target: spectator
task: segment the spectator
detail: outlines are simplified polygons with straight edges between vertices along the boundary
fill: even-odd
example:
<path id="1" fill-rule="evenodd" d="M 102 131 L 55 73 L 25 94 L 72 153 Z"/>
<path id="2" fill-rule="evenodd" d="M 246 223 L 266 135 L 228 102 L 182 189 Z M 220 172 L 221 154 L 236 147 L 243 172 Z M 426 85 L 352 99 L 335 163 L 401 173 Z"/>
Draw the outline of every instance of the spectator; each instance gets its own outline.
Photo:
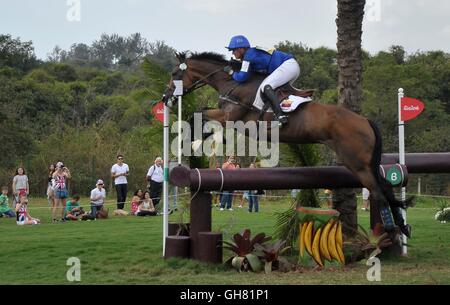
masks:
<path id="1" fill-rule="evenodd" d="M 244 191 L 240 200 L 239 208 L 243 208 L 244 206 L 245 201 L 248 201 L 249 199 L 249 197 L 250 191 Z"/>
<path id="2" fill-rule="evenodd" d="M 16 214 L 16 221 L 17 225 L 35 225 L 40 223 L 40 220 L 36 218 L 31 217 L 31 216 L 28 212 L 27 208 L 28 202 L 26 195 L 21 195 L 19 198 L 19 203 L 17 203 L 15 208 Z"/>
<path id="3" fill-rule="evenodd" d="M 239 203 L 238 207 L 241 208 L 242 208 L 243 198 L 245 192 L 241 191 L 234 191 L 232 195 L 232 206 L 236 206 L 238 201 L 239 201 Z M 235 159 L 235 169 L 240 169 L 241 167 L 241 166 Z"/>
<path id="4" fill-rule="evenodd" d="M 80 200 L 80 196 L 76 194 L 72 196 L 72 200 L 68 201 L 66 205 L 65 212 L 65 219 L 68 220 L 81 220 L 83 215 L 85 214 L 85 213 L 79 202 Z"/>
<path id="5" fill-rule="evenodd" d="M 248 211 L 252 213 L 253 207 L 255 212 L 259 212 L 259 194 L 262 192 L 257 190 L 252 190 L 250 191 L 249 192 L 249 207 Z M 253 163 L 251 163 L 249 167 L 250 168 L 256 168 L 256 165 Z"/>
<path id="6" fill-rule="evenodd" d="M 53 175 L 56 170 L 56 166 L 53 163 L 49 165 L 48 183 L 47 190 L 47 198 L 50 206 L 53 206 L 54 204 L 55 197 L 54 190 L 54 180 Z"/>
<path id="7" fill-rule="evenodd" d="M 297 195 L 299 194 L 301 190 L 299 189 L 292 189 L 291 192 L 291 197 L 295 200 L 297 199 Z"/>
<path id="8" fill-rule="evenodd" d="M 8 202 L 8 196 L 7 198 L 8 192 L 8 188 L 7 186 L 3 186 L 2 189 L 2 193 L 0 196 L 0 217 L 6 216 L 8 217 L 12 217 L 16 216 L 13 210 L 9 207 Z"/>
<path id="9" fill-rule="evenodd" d="M 114 180 L 116 190 L 117 194 L 117 209 L 123 209 L 126 201 L 127 191 L 127 178 L 126 178 L 129 174 L 129 168 L 127 164 L 123 162 L 124 158 L 123 155 L 119 154 L 117 156 L 117 163 L 112 166 L 111 171 L 111 176 Z"/>
<path id="10" fill-rule="evenodd" d="M 141 189 L 137 189 L 139 190 L 136 190 L 133 197 L 132 196 L 131 205 L 131 210 L 130 214 L 132 215 L 136 215 L 138 211 L 139 206 L 141 203 L 143 199 L 144 194 L 142 190 Z"/>
<path id="11" fill-rule="evenodd" d="M 150 199 L 150 194 L 147 190 L 144 194 L 144 197 L 138 208 L 137 212 L 136 213 L 137 216 L 153 216 L 157 215 L 157 213 L 154 206 L 151 197 Z"/>
<path id="12" fill-rule="evenodd" d="M 369 199 L 370 193 L 368 189 L 367 188 L 363 188 L 362 190 L 363 206 L 361 209 L 365 211 L 369 211 L 369 206 L 370 204 Z"/>
<path id="13" fill-rule="evenodd" d="M 211 192 L 212 198 L 212 202 L 214 206 L 215 207 L 219 207 L 220 201 L 221 203 L 222 194 L 221 192 L 213 191 Z M 218 163 L 216 166 L 217 170 L 218 168 L 219 170 L 220 166 Z"/>
<path id="14" fill-rule="evenodd" d="M 163 183 L 164 178 L 163 167 L 163 161 L 161 157 L 157 157 L 154 162 L 154 165 L 151 166 L 148 171 L 147 176 L 147 181 L 149 181 L 150 185 L 149 189 L 151 198 L 155 207 L 158 205 L 160 200 Z"/>
<path id="15" fill-rule="evenodd" d="M 90 198 L 91 202 L 91 218 L 95 219 L 97 218 L 97 214 L 103 207 L 104 201 L 106 197 L 106 192 L 104 188 L 103 187 L 104 185 L 103 180 L 99 179 L 96 184 L 96 188 L 94 188 L 91 192 Z"/>
<path id="16" fill-rule="evenodd" d="M 18 203 L 19 201 L 20 196 L 24 195 L 28 197 L 29 191 L 29 183 L 28 178 L 25 173 L 25 169 L 22 167 L 18 167 L 14 176 L 12 186 L 13 193 L 14 203 Z"/>
<path id="17" fill-rule="evenodd" d="M 233 211 L 232 206 L 233 195 L 233 191 L 224 191 L 222 196 L 221 201 L 220 211 L 223 211 L 225 207 L 230 211 Z M 234 156 L 229 156 L 228 160 L 222 165 L 222 169 L 232 169 L 232 170 L 236 169 Z"/>
<path id="18" fill-rule="evenodd" d="M 56 165 L 56 169 L 53 174 L 54 184 L 55 182 L 54 189 L 55 198 L 54 200 L 54 204 L 52 208 L 52 222 L 54 223 L 58 222 L 57 215 L 61 212 L 61 221 L 65 221 L 64 217 L 66 202 L 68 196 L 67 181 L 71 176 L 70 172 L 68 168 L 64 166 L 63 162 L 58 162 Z"/>
<path id="19" fill-rule="evenodd" d="M 250 191 L 242 191 L 238 192 L 235 192 L 235 196 L 233 197 L 240 197 L 240 201 L 238 207 L 239 208 L 243 208 L 246 200 L 247 200 L 248 202 L 249 198 Z M 237 164 L 236 167 L 236 169 L 241 168 L 240 164 Z"/>

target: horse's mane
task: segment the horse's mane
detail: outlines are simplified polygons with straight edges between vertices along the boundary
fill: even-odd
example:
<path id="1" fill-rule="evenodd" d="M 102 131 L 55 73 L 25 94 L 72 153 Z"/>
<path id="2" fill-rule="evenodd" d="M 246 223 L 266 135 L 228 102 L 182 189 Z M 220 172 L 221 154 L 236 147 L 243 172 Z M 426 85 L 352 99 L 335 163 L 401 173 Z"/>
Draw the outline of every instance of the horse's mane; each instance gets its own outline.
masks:
<path id="1" fill-rule="evenodd" d="M 242 62 L 237 60 L 231 59 L 232 60 L 227 60 L 224 55 L 212 52 L 193 53 L 189 51 L 184 51 L 186 52 L 178 53 L 178 57 L 180 61 L 184 62 L 187 59 L 201 60 L 210 61 L 223 65 L 228 65 L 232 67 L 234 71 L 239 71 L 241 68 Z"/>
<path id="2" fill-rule="evenodd" d="M 179 53 L 179 57 L 181 60 L 190 59 L 203 60 L 212 61 L 227 65 L 230 63 L 225 57 L 224 55 L 212 52 L 192 53 L 187 51 L 185 52 Z"/>

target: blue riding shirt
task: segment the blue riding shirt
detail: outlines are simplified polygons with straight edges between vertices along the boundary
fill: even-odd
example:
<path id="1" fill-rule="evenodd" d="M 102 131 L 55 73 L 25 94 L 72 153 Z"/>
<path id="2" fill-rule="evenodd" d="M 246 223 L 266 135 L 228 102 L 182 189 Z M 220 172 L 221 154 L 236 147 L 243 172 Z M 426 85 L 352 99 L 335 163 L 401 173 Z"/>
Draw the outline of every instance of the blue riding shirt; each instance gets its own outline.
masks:
<path id="1" fill-rule="evenodd" d="M 238 72 L 234 72 L 232 76 L 234 80 L 241 83 L 246 81 L 249 77 L 252 72 L 257 72 L 266 74 L 270 74 L 286 61 L 294 57 L 290 54 L 281 51 L 275 50 L 272 52 L 256 48 L 248 48 L 244 55 L 242 66 L 241 70 Z"/>

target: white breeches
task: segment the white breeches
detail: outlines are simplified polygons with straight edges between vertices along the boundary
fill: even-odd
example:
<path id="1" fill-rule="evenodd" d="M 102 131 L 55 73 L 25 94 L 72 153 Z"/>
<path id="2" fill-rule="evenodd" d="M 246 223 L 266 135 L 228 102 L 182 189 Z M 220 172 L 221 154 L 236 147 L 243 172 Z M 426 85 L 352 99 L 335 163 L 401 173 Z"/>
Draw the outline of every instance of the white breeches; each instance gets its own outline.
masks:
<path id="1" fill-rule="evenodd" d="M 262 108 L 264 104 L 261 95 L 261 91 L 263 91 L 264 86 L 269 85 L 275 90 L 277 88 L 289 82 L 291 84 L 297 79 L 300 74 L 300 68 L 298 62 L 293 58 L 286 61 L 275 70 L 267 77 L 263 81 L 258 89 L 253 105 L 259 109 L 263 109 Z"/>

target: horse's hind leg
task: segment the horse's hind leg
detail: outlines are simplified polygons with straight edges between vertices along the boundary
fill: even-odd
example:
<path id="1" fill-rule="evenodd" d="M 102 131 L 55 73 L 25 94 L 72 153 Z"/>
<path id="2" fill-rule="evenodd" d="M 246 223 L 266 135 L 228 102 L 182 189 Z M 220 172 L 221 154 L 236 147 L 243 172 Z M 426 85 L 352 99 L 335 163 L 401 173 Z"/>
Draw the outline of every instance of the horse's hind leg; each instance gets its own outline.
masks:
<path id="1" fill-rule="evenodd" d="M 411 227 L 405 223 L 403 216 L 399 207 L 395 203 L 391 203 L 385 196 L 379 183 L 376 178 L 371 171 L 369 167 L 364 170 L 357 171 L 356 174 L 360 180 L 363 185 L 370 191 L 370 205 L 377 210 L 380 215 L 385 227 L 385 231 L 391 231 L 395 228 L 394 224 L 398 226 L 402 232 L 404 234 L 409 237 L 411 236 Z M 376 224 L 371 222 L 371 228 L 373 229 Z"/>
<path id="2" fill-rule="evenodd" d="M 360 170 L 355 173 L 358 177 L 362 185 L 369 190 L 370 194 L 370 208 L 379 212 L 382 220 L 387 231 L 394 229 L 394 223 L 390 215 L 388 202 L 384 195 L 382 190 L 378 183 L 376 178 L 372 173 L 370 167 L 366 167 L 365 169 Z M 376 224 L 371 221 L 371 228 L 373 229 Z"/>

